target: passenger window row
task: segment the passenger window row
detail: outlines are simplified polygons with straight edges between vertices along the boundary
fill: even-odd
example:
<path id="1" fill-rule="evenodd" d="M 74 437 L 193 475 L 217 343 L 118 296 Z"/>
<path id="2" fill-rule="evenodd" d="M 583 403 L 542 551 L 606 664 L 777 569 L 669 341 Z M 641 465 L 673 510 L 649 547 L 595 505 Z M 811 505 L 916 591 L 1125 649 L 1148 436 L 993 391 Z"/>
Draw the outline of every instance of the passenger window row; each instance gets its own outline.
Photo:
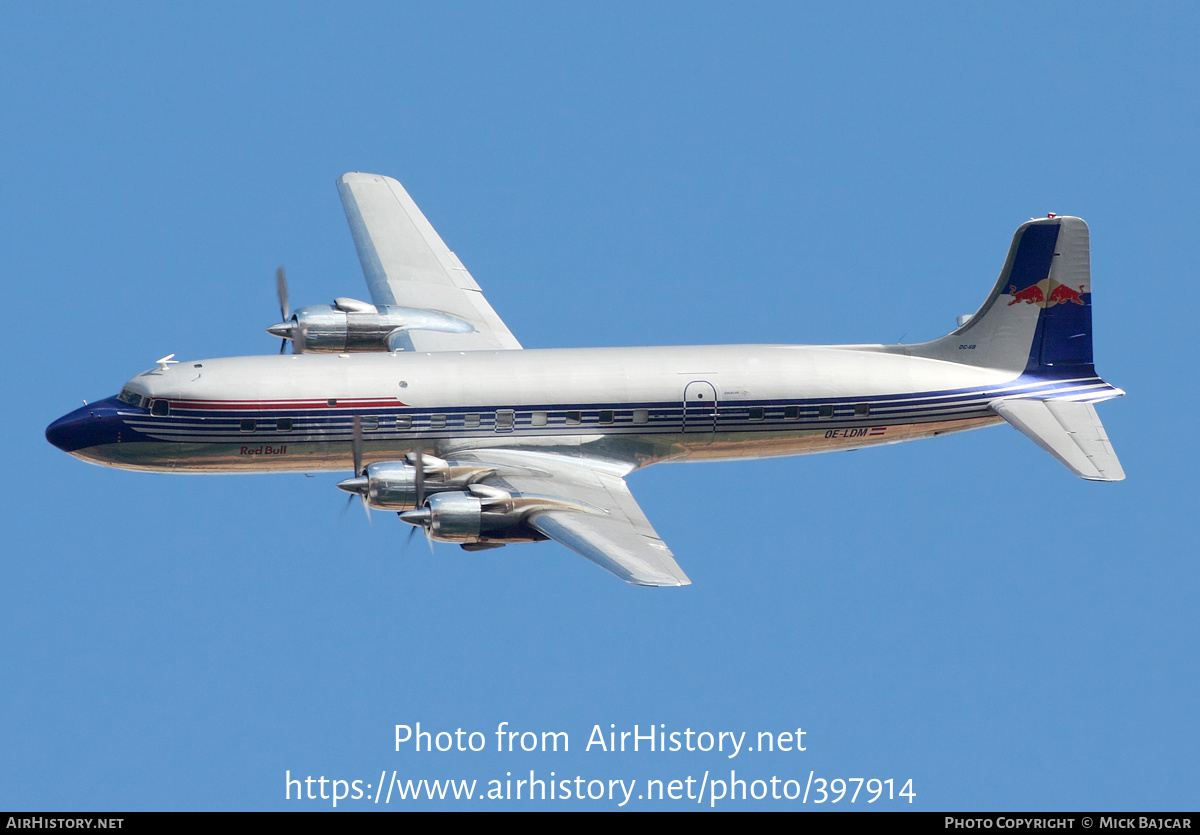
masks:
<path id="1" fill-rule="evenodd" d="M 781 413 L 773 409 L 769 410 L 763 407 L 719 407 L 719 416 L 732 419 L 744 418 L 754 422 L 761 421 L 769 417 L 773 419 L 798 420 L 803 416 L 801 406 L 785 406 Z M 816 407 L 815 416 L 812 411 L 812 407 L 808 407 L 808 415 L 824 419 L 831 418 L 837 413 L 849 416 L 852 408 L 848 405 L 836 407 L 832 404 L 823 404 Z M 859 403 L 852 406 L 853 417 L 868 417 L 871 412 L 869 403 Z"/>
<path id="2" fill-rule="evenodd" d="M 365 416 L 360 420 L 363 431 L 375 431 L 381 428 L 391 428 L 393 420 L 390 416 Z M 500 430 L 510 430 L 514 427 L 516 413 L 512 410 L 498 410 L 495 414 L 495 429 Z M 549 412 L 535 411 L 530 413 L 530 425 L 536 427 L 549 425 Z M 565 411 L 563 423 L 568 426 L 583 424 L 583 412 L 576 410 Z M 616 419 L 614 410 L 599 410 L 596 414 L 596 423 L 600 425 L 612 425 Z M 482 415 L 478 413 L 468 413 L 463 416 L 463 428 L 479 428 L 482 424 Z M 293 418 L 282 417 L 274 420 L 274 430 L 278 432 L 293 432 Z M 428 423 L 430 429 L 447 428 L 448 416 L 444 414 L 431 414 Z M 152 414 L 163 416 L 169 414 L 168 400 L 155 400 L 150 402 Z M 631 422 L 638 425 L 649 423 L 649 409 L 636 409 L 631 412 Z M 399 430 L 412 429 L 414 418 L 408 414 L 394 417 L 394 426 Z M 240 432 L 251 433 L 258 431 L 259 420 L 251 418 L 240 420 Z M 747 416 L 750 421 L 763 421 L 766 415 L 764 407 L 748 407 Z M 798 420 L 802 414 L 799 406 L 788 406 L 783 409 L 783 419 L 788 420 Z M 833 418 L 836 408 L 831 403 L 818 406 L 817 417 L 822 418 Z M 860 403 L 853 406 L 853 417 L 866 417 L 870 415 L 870 404 Z M 734 411 L 725 415 L 737 415 Z M 264 429 L 269 421 L 263 421 Z"/>
<path id="3" fill-rule="evenodd" d="M 373 431 L 394 427 L 399 430 L 411 429 L 415 423 L 412 415 L 394 416 L 365 416 L 360 419 L 363 431 Z M 501 430 L 514 428 L 517 413 L 512 410 L 496 410 L 495 415 L 495 427 Z M 269 422 L 251 418 L 240 420 L 240 431 L 250 433 L 258 431 L 260 421 L 265 429 Z M 446 428 L 449 424 L 449 415 L 436 413 L 429 416 L 428 425 L 430 429 Z M 483 423 L 481 413 L 468 413 L 463 415 L 463 428 L 480 428 Z M 529 412 L 531 426 L 545 426 L 549 424 L 549 413 L 544 411 Z M 597 424 L 610 425 L 616 421 L 614 410 L 599 410 L 596 418 Z M 649 409 L 636 409 L 631 412 L 631 421 L 635 424 L 645 424 L 649 422 Z M 289 432 L 293 430 L 293 418 L 277 418 L 273 429 L 279 432 Z M 582 413 L 578 411 L 567 411 L 564 420 L 565 425 L 576 425 L 583 422 Z M 156 402 L 166 404 L 165 400 Z"/>

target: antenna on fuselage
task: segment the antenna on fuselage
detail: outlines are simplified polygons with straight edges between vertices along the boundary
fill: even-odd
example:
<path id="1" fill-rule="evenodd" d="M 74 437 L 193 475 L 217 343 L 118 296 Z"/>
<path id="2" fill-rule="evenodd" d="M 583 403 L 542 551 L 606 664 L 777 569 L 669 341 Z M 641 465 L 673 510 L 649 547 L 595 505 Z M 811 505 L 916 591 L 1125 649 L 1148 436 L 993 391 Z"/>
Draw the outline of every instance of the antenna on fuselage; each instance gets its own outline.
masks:
<path id="1" fill-rule="evenodd" d="M 178 364 L 178 361 L 171 359 L 176 355 L 173 353 L 155 361 L 161 372 L 167 371 L 170 364 Z"/>

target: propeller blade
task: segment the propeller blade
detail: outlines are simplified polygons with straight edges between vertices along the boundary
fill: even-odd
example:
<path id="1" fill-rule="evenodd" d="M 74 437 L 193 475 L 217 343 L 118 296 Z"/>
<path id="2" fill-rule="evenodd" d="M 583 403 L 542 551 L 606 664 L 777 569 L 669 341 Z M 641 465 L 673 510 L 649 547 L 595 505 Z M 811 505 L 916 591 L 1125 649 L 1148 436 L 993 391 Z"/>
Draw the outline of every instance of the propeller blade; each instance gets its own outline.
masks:
<path id="1" fill-rule="evenodd" d="M 362 458 L 362 445 L 363 441 L 362 432 L 362 420 L 360 415 L 354 415 L 352 419 L 353 434 L 352 435 L 352 452 L 355 476 L 363 475 Z"/>
<path id="2" fill-rule="evenodd" d="M 281 264 L 276 270 L 276 281 L 277 297 L 280 305 L 282 325 L 267 330 L 281 336 L 280 356 L 284 353 L 289 341 L 280 331 L 284 330 L 291 331 L 287 326 L 290 316 L 290 309 L 287 282 L 284 268 Z"/>
<path id="3" fill-rule="evenodd" d="M 359 494 L 360 499 L 369 524 L 372 524 L 372 519 L 369 505 L 364 494 Z M 340 515 L 344 517 L 353 501 L 354 495 L 354 491 L 347 491 L 352 493 L 348 497 L 346 502 L 341 511 Z"/>
<path id="4" fill-rule="evenodd" d="M 353 465 L 355 476 L 340 482 L 337 486 L 350 494 L 346 507 L 343 511 L 343 516 L 353 498 L 354 494 L 358 494 L 369 524 L 372 523 L 370 508 L 367 498 L 369 491 L 369 478 L 363 465 L 363 441 L 362 418 L 355 414 L 352 418 L 352 449 Z"/>
<path id="5" fill-rule="evenodd" d="M 281 264 L 277 269 L 276 275 L 277 295 L 279 301 L 281 313 L 281 321 L 287 322 L 290 317 L 290 312 L 288 290 L 287 282 L 284 268 Z"/>
<path id="6" fill-rule="evenodd" d="M 415 477 L 416 507 L 423 507 L 425 500 L 425 478 L 423 454 L 422 448 L 418 446 L 414 451 L 416 472 Z"/>

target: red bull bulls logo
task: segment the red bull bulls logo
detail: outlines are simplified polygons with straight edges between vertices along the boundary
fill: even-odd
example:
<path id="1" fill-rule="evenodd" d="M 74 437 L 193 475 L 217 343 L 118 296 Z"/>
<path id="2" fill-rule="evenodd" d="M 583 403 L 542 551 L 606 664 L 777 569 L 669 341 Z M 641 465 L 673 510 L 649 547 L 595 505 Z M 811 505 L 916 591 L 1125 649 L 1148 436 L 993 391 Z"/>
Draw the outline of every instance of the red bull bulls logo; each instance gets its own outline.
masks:
<path id="1" fill-rule="evenodd" d="M 1021 291 L 1017 291 L 1014 285 L 1010 285 L 1009 293 L 1013 298 L 1007 306 L 1011 306 L 1020 302 L 1024 302 L 1028 304 L 1036 304 L 1044 307 L 1045 296 L 1039 283 L 1030 286 Z"/>
<path id="2" fill-rule="evenodd" d="M 1084 286 L 1080 284 L 1078 292 L 1070 289 L 1067 285 L 1060 284 L 1052 289 L 1047 306 L 1052 306 L 1057 303 L 1065 303 L 1070 302 L 1079 305 L 1084 305 L 1082 294 L 1084 290 Z"/>
<path id="3" fill-rule="evenodd" d="M 1020 303 L 1032 304 L 1042 308 L 1048 308 L 1059 304 L 1072 303 L 1081 306 L 1085 304 L 1082 296 L 1085 291 L 1085 285 L 1080 285 L 1077 291 L 1048 277 L 1018 292 L 1014 284 L 1009 286 L 1009 294 L 1013 297 L 1008 306 Z"/>

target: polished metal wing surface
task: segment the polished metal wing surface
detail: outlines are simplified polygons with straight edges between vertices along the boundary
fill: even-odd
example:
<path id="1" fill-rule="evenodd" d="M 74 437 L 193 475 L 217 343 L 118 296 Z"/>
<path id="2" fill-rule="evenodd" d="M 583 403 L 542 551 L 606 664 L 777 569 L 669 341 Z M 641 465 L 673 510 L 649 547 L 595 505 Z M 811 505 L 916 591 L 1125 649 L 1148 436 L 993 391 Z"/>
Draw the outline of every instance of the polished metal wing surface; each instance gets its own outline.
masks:
<path id="1" fill-rule="evenodd" d="M 1064 400 L 1045 400 L 1010 398 L 995 401 L 989 405 L 991 409 L 1082 478 L 1094 481 L 1122 481 L 1126 476 L 1092 403 Z"/>
<path id="2" fill-rule="evenodd" d="M 381 175 L 352 172 L 339 177 L 338 187 L 373 304 L 428 310 L 453 316 L 470 323 L 473 333 L 450 333 L 437 330 L 412 329 L 406 332 L 396 348 L 421 351 L 449 351 L 518 349 L 522 347 L 483 296 L 480 288 L 454 253 L 445 244 L 399 182 Z"/>
<path id="3" fill-rule="evenodd" d="M 691 581 L 676 562 L 669 548 L 658 535 L 635 500 L 618 471 L 587 459 L 574 459 L 558 454 L 496 449 L 474 451 L 455 457 L 457 461 L 470 461 L 495 468 L 495 474 L 484 479 L 484 483 L 505 489 L 530 501 L 537 508 L 524 520 L 528 526 L 553 539 L 629 583 L 646 586 L 688 586 Z M 538 497 L 548 500 L 539 504 Z"/>

